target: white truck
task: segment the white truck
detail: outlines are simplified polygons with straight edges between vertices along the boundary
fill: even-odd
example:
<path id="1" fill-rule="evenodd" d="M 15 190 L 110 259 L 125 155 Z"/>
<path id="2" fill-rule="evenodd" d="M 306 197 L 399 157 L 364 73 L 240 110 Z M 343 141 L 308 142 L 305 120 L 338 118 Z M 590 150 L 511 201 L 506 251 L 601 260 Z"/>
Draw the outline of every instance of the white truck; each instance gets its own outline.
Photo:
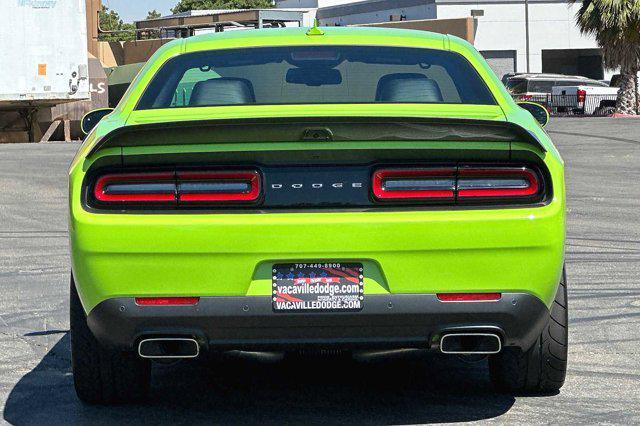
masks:
<path id="1" fill-rule="evenodd" d="M 89 68 L 88 70 L 86 0 L 0 0 L 0 15 L 4 21 L 0 28 L 0 140 L 14 141 L 16 134 L 28 133 L 27 140 L 34 141 L 40 140 L 41 132 L 38 115 L 42 109 L 72 102 L 90 100 Z M 17 131 L 6 132 L 6 128 L 11 128 L 20 121 L 24 121 L 25 129 L 21 128 Z"/>
<path id="2" fill-rule="evenodd" d="M 619 87 L 610 87 L 603 83 L 602 86 L 594 85 L 586 85 L 556 86 L 552 88 L 551 104 L 556 112 L 564 112 L 576 114 L 595 115 L 606 115 L 614 113 Z"/>
<path id="3" fill-rule="evenodd" d="M 0 14 L 3 18 L 3 24 L 0 28 L 0 44 L 2 48 L 2 57 L 0 63 L 0 108 L 54 105 L 65 102 L 89 99 L 88 63 L 87 48 L 87 26 L 85 12 L 85 1 L 77 0 L 13 0 L 0 2 Z"/>

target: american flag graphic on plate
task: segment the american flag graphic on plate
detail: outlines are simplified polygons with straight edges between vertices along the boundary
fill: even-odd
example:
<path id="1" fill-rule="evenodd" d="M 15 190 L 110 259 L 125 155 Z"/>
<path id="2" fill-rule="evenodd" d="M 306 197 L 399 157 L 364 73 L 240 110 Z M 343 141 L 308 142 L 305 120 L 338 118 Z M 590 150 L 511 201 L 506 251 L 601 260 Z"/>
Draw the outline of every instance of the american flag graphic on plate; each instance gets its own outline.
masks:
<path id="1" fill-rule="evenodd" d="M 311 262 L 309 263 L 300 263 L 278 264 L 274 265 L 272 271 L 272 290 L 273 311 L 278 312 L 313 312 L 358 311 L 362 309 L 364 300 L 364 289 L 363 282 L 364 272 L 362 263 L 322 262 Z"/>

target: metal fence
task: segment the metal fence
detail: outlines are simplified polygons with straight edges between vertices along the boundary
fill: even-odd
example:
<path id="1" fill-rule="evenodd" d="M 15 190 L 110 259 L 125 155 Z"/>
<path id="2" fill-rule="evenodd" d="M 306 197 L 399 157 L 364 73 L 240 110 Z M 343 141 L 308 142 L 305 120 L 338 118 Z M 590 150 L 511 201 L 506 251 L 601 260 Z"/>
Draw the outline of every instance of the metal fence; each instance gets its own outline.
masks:
<path id="1" fill-rule="evenodd" d="M 545 106 L 552 116 L 611 116 L 615 111 L 617 96 L 613 95 L 549 95 L 514 95 L 515 101 L 524 101 L 535 102 Z"/>

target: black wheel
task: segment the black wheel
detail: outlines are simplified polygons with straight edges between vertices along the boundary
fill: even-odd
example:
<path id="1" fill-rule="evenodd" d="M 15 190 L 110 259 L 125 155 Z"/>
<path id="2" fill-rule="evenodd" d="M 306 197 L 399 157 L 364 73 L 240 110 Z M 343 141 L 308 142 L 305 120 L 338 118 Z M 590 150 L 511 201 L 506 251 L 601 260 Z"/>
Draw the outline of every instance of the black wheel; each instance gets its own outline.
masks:
<path id="1" fill-rule="evenodd" d="M 78 296 L 72 275 L 70 289 L 70 320 L 72 367 L 75 389 L 79 399 L 88 404 L 103 404 L 124 403 L 136 401 L 143 399 L 148 391 L 150 380 L 150 362 L 141 358 L 136 353 L 116 351 L 106 348 L 98 342 L 88 327 L 85 314 Z"/>
<path id="2" fill-rule="evenodd" d="M 500 353 L 489 358 L 490 377 L 495 387 L 500 391 L 510 393 L 534 393 L 549 394 L 556 393 L 564 385 L 567 367 L 568 343 L 568 312 L 566 278 L 566 273 L 563 269 L 562 279 L 558 288 L 550 314 L 548 322 L 540 336 L 531 348 L 525 352 L 514 348 L 506 348 Z"/>
<path id="3" fill-rule="evenodd" d="M 598 116 L 610 116 L 616 113 L 616 108 L 614 107 L 609 106 L 607 107 L 601 107 L 595 110 L 593 115 Z"/>

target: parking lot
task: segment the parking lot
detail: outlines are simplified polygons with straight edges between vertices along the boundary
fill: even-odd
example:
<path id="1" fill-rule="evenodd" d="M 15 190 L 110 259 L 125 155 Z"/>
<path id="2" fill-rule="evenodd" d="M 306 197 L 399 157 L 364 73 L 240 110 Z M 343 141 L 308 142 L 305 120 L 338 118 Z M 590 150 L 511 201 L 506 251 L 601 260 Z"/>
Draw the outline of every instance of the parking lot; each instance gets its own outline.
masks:
<path id="1" fill-rule="evenodd" d="M 353 359 L 333 358 L 282 359 L 276 354 L 243 354 L 224 360 L 201 359 L 170 366 L 160 365 L 154 369 L 152 398 L 145 405 L 122 407 L 85 407 L 77 401 L 73 390 L 69 351 L 68 298 L 69 265 L 66 210 L 66 171 L 78 144 L 0 145 L 0 402 L 4 421 L 12 424 L 57 423 L 103 424 L 116 421 L 145 423 L 198 422 L 229 424 L 335 423 L 404 424 L 492 420 L 507 423 L 631 424 L 640 422 L 640 120 L 584 119 L 563 118 L 553 120 L 548 129 L 567 163 L 568 211 L 567 263 L 570 312 L 570 361 L 566 385 L 558 396 L 505 396 L 492 392 L 485 360 L 474 363 L 414 351 L 360 354 Z"/>

